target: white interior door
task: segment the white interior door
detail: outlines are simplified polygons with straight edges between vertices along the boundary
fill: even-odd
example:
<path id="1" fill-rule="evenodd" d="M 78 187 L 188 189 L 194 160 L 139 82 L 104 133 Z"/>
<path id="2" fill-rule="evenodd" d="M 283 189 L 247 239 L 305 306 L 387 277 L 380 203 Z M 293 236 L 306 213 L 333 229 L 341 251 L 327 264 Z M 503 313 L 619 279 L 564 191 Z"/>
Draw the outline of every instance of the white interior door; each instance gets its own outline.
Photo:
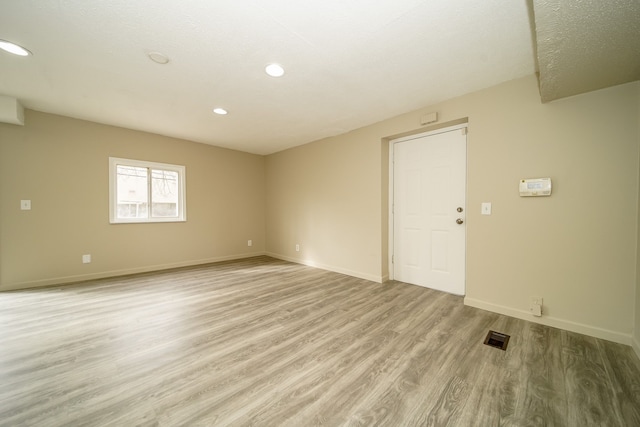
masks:
<path id="1" fill-rule="evenodd" d="M 395 280 L 427 287 L 459 295 L 465 295 L 465 255 L 466 235 L 465 231 L 466 155 L 466 127 L 392 143 L 393 157 L 393 275 Z"/>

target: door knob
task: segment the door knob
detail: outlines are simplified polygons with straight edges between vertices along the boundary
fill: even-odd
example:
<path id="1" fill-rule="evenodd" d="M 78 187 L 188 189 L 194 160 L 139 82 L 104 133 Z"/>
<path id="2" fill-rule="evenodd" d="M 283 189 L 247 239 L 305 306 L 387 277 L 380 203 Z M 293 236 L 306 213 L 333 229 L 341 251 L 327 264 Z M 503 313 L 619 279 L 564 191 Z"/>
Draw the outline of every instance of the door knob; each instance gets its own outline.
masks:
<path id="1" fill-rule="evenodd" d="M 463 219 L 459 218 L 457 220 L 456 218 L 456 223 L 459 224 L 463 224 L 464 220 L 463 222 Z"/>

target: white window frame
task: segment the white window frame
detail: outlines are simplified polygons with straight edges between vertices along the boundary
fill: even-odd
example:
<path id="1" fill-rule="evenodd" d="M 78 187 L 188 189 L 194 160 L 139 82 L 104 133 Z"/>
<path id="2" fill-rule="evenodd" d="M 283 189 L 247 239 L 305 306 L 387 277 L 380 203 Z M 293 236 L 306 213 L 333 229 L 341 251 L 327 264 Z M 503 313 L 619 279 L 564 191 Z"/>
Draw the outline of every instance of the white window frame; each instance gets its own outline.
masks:
<path id="1" fill-rule="evenodd" d="M 138 223 L 180 222 L 186 222 L 186 170 L 185 166 L 154 162 L 113 157 L 109 157 L 109 216 L 111 224 Z M 118 209 L 117 196 L 117 166 L 125 166 L 138 167 L 150 169 L 155 169 L 178 172 L 178 213 L 177 217 L 151 217 L 151 191 L 148 192 L 148 207 L 149 217 L 145 218 L 118 218 L 117 213 Z M 151 172 L 147 175 L 151 178 Z"/>

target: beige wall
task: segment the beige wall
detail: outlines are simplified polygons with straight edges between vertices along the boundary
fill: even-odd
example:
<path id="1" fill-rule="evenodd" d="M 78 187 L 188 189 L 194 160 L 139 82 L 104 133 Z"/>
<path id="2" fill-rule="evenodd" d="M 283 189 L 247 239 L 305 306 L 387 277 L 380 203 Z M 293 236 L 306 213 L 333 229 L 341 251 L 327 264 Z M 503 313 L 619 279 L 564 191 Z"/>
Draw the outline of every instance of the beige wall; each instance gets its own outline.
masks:
<path id="1" fill-rule="evenodd" d="M 380 136 L 366 128 L 351 133 L 268 156 L 266 161 L 267 203 L 266 219 L 267 252 L 272 255 L 378 281 L 381 274 L 381 260 L 380 243 L 382 239 L 381 218 L 381 159 Z M 295 244 L 300 244 L 300 252 L 295 251 Z"/>
<path id="2" fill-rule="evenodd" d="M 376 280 L 385 280 L 388 227 L 386 223 L 388 174 L 385 165 L 387 153 L 386 138 L 420 130 L 419 117 L 427 112 L 438 111 L 440 123 L 468 118 L 467 277 L 467 304 L 623 342 L 629 342 L 633 325 L 636 278 L 636 241 L 638 186 L 638 106 L 640 83 L 623 85 L 542 105 L 534 75 L 400 116 L 342 135 L 267 156 L 267 252 L 276 256 Z M 555 194 L 548 198 L 519 198 L 517 188 L 519 178 L 552 177 Z M 528 313 L 529 298 L 543 296 L 545 315 L 538 320 Z M 480 216 L 480 202 L 493 202 L 493 215 Z M 301 243 L 301 252 L 295 253 L 295 243 Z"/>
<path id="3" fill-rule="evenodd" d="M 627 343 L 633 325 L 636 235 L 638 184 L 638 141 L 635 123 L 637 115 L 638 83 L 611 88 L 542 105 L 538 100 L 534 80 L 525 85 L 520 81 L 477 96 L 470 103 L 475 104 L 470 116 L 471 129 L 469 151 L 469 209 L 473 215 L 469 218 L 468 277 L 467 303 L 526 318 L 530 295 L 544 296 L 544 323 Z M 515 185 L 519 178 L 550 176 L 554 183 L 554 195 L 549 198 L 518 198 Z M 493 201 L 494 215 L 487 217 L 476 214 L 481 201 Z M 542 261 L 544 268 L 534 267 L 529 263 L 531 259 Z"/>
<path id="4" fill-rule="evenodd" d="M 638 237 L 640 81 L 541 105 L 534 75 L 400 116 L 345 134 L 264 157 L 27 110 L 26 127 L 0 124 L 0 289 L 12 289 L 268 253 L 276 256 L 382 282 L 388 274 L 388 139 L 396 136 L 427 129 L 419 126 L 420 115 L 437 110 L 440 123 L 468 119 L 467 276 L 467 304 L 622 342 L 630 342 L 633 329 L 640 330 L 640 284 L 636 251 Z M 187 166 L 188 221 L 184 224 L 108 224 L 108 156 L 182 164 Z M 521 177 L 552 177 L 555 193 L 549 198 L 526 199 L 518 197 L 517 182 Z M 529 297 L 535 295 L 544 297 L 545 313 L 539 320 L 528 315 Z M 493 215 L 480 216 L 480 203 L 493 202 Z M 33 211 L 19 211 L 19 200 L 32 199 Z M 94 256 L 92 264 L 81 264 L 82 253 Z M 253 239 L 254 247 L 247 248 L 246 239 Z M 535 258 L 543 267 L 530 264 Z"/>
<path id="5" fill-rule="evenodd" d="M 200 263 L 265 253 L 264 222 L 264 157 L 171 138 L 47 114 L 27 110 L 25 127 L 0 123 L 0 290 L 43 285 L 104 276 Z M 109 225 L 108 204 L 108 160 L 110 156 L 186 165 L 187 199 L 187 223 Z M 21 199 L 32 199 L 32 210 L 22 212 L 19 208 Z M 92 254 L 92 264 L 81 264 L 82 254 Z M 253 239 L 253 247 L 247 247 L 247 239 Z"/>

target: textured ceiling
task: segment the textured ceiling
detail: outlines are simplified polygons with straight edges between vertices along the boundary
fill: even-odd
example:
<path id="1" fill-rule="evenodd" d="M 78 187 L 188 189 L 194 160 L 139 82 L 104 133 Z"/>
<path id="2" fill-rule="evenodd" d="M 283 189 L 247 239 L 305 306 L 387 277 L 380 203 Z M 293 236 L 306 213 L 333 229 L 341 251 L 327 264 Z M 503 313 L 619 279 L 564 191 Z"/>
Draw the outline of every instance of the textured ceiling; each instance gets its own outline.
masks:
<path id="1" fill-rule="evenodd" d="M 266 154 L 341 133 L 450 98 L 536 72 L 528 2 L 496 0 L 325 0 L 321 1 L 259 0 L 114 0 L 110 1 L 66 0 L 3 0 L 0 18 L 0 38 L 19 43 L 34 53 L 30 58 L 15 57 L 0 51 L 0 94 L 18 98 L 26 108 L 161 134 L 259 154 Z M 285 66 L 286 76 L 275 80 L 264 73 L 264 66 L 273 61 Z M 154 64 L 145 54 L 156 50 L 171 58 L 167 65 Z M 230 110 L 227 116 L 213 115 L 212 108 L 220 106 Z"/>
<path id="2" fill-rule="evenodd" d="M 533 73 L 539 67 L 541 100 L 545 102 L 640 79 L 640 0 L 486 0 L 392 0 L 373 2 L 362 0 L 289 1 L 285 0 L 193 0 L 177 2 L 170 0 L 104 1 L 70 0 L 7 0 L 0 15 L 0 38 L 16 42 L 33 51 L 33 57 L 21 58 L 0 51 L 0 94 L 17 98 L 27 108 L 176 137 L 259 154 L 267 154 L 329 136 L 335 135 L 469 92 Z M 278 61 L 287 69 L 284 77 L 275 80 L 263 72 L 265 64 Z M 171 59 L 165 66 L 154 63 L 146 55 L 157 50 Z M 223 117 L 212 114 L 213 107 L 225 107 L 230 113 Z"/>
<path id="3" fill-rule="evenodd" d="M 640 0 L 534 0 L 535 20 L 541 99 L 545 102 L 619 84 L 640 80 Z"/>

